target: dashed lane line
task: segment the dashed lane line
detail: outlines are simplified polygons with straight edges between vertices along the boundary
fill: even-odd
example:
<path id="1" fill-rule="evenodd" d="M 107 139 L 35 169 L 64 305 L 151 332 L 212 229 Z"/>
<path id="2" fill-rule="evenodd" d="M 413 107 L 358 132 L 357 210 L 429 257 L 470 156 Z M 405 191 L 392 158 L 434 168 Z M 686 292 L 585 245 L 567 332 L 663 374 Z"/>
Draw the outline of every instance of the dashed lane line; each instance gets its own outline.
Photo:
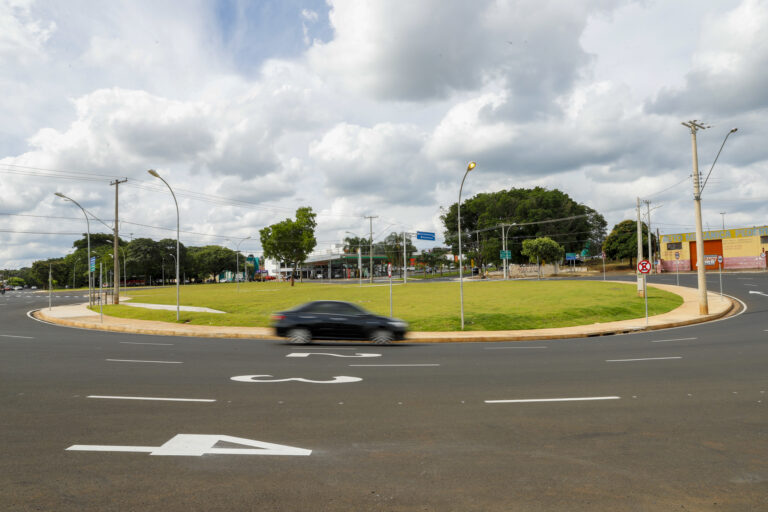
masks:
<path id="1" fill-rule="evenodd" d="M 667 360 L 682 359 L 682 356 L 673 356 L 671 357 L 667 357 L 645 358 L 628 359 L 610 360 L 606 360 L 606 362 L 629 362 L 642 361 L 663 360 Z"/>
<path id="2" fill-rule="evenodd" d="M 354 367 L 433 367 L 440 366 L 440 364 L 377 364 L 351 364 L 347 366 Z"/>
<path id="3" fill-rule="evenodd" d="M 662 340 L 651 340 L 652 343 L 672 342 L 679 341 L 683 341 L 696 340 L 699 338 L 695 337 L 691 337 L 689 338 L 670 339 Z"/>
<path id="4" fill-rule="evenodd" d="M 489 404 L 512 403 L 526 403 L 549 402 L 558 402 L 581 401 L 615 400 L 622 398 L 618 396 L 603 396 L 601 397 L 586 397 L 564 398 L 533 399 L 524 399 L 502 400 L 485 400 L 485 403 Z"/>
<path id="5" fill-rule="evenodd" d="M 155 343 L 135 342 L 118 342 L 122 344 L 144 345 L 152 345 L 169 346 L 173 346 L 173 344 L 169 343 Z"/>
<path id="6" fill-rule="evenodd" d="M 532 349 L 546 349 L 549 347 L 543 346 L 534 346 L 530 347 L 485 347 L 485 350 L 500 350 L 515 349 L 519 350 Z"/>
<path id="7" fill-rule="evenodd" d="M 127 396 L 110 396 L 94 395 L 90 395 L 86 398 L 105 399 L 134 400 L 159 401 L 193 402 L 215 402 L 215 399 L 202 399 L 180 398 L 147 397 Z"/>
<path id="8" fill-rule="evenodd" d="M 106 361 L 113 362 L 120 362 L 143 363 L 147 363 L 170 364 L 183 364 L 183 362 L 171 361 L 162 361 L 140 360 L 130 360 L 110 359 L 106 359 Z"/>
<path id="9" fill-rule="evenodd" d="M 36 339 L 33 337 L 26 336 L 12 335 L 2 334 L 0 337 L 12 338 L 31 339 Z"/>

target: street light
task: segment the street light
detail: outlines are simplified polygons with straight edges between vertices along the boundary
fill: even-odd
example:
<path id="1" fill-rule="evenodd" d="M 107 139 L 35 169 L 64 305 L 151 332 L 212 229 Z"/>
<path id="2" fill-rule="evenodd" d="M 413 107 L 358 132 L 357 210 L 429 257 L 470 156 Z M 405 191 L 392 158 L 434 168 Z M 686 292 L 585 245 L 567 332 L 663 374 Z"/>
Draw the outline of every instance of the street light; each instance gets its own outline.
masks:
<path id="1" fill-rule="evenodd" d="M 458 236 L 459 258 L 460 286 L 460 300 L 461 322 L 461 330 L 464 330 L 464 319 L 463 296 L 463 262 L 462 257 L 461 234 L 461 218 L 460 214 L 461 200 L 461 196 L 464 182 L 469 172 L 473 170 L 476 166 L 476 163 L 472 161 L 468 165 L 460 187 L 458 203 Z"/>
<path id="2" fill-rule="evenodd" d="M 81 209 L 85 217 L 87 224 L 87 240 L 88 262 L 87 261 L 88 269 L 89 299 L 89 306 L 93 306 L 93 294 L 92 287 L 93 283 L 92 280 L 91 263 L 90 232 L 88 215 L 86 213 L 84 209 L 79 203 L 63 194 L 59 192 L 56 192 L 55 195 L 59 197 L 69 201 L 73 203 Z"/>
<path id="3" fill-rule="evenodd" d="M 179 287 L 180 283 L 179 274 L 179 257 L 180 253 L 179 248 L 179 238 L 180 228 L 178 203 L 172 188 L 154 169 L 150 169 L 147 173 L 161 180 L 169 189 L 173 197 L 177 212 L 177 233 L 176 256 L 176 285 L 177 291 L 177 311 L 176 320 L 179 321 L 180 317 L 180 310 L 179 301 L 180 291 Z"/>
<path id="4" fill-rule="evenodd" d="M 239 248 L 240 244 L 246 240 L 251 239 L 251 235 L 247 237 L 242 239 L 236 246 L 236 272 L 237 290 L 238 294 L 239 292 L 239 284 L 240 280 L 239 275 Z"/>
<path id="5" fill-rule="evenodd" d="M 697 141 L 696 134 L 698 130 L 710 128 L 710 126 L 703 125 L 695 120 L 680 123 L 690 129 L 692 142 L 693 181 L 695 210 L 696 232 L 697 272 L 699 298 L 699 315 L 708 315 L 707 285 L 706 280 L 704 257 L 704 244 L 701 211 L 701 195 L 710 175 L 729 136 L 737 131 L 737 128 L 733 128 L 727 133 L 707 176 L 703 185 L 700 185 L 700 178 L 698 168 Z"/>

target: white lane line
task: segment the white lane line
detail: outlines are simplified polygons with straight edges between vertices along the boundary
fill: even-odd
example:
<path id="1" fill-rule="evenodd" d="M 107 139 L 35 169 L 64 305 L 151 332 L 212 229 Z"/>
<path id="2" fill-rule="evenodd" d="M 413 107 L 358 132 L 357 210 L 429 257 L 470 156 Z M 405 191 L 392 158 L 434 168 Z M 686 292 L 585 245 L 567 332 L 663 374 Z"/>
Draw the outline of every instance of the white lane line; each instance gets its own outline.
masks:
<path id="1" fill-rule="evenodd" d="M 139 360 L 128 360 L 110 359 L 106 359 L 106 361 L 117 362 L 122 362 L 145 363 L 149 363 L 172 364 L 183 364 L 183 362 L 169 361 L 161 361 Z"/>
<path id="2" fill-rule="evenodd" d="M 173 344 L 167 343 L 154 343 L 134 342 L 120 342 L 118 343 L 124 344 L 145 345 L 156 345 L 169 346 L 173 346 Z"/>
<path id="3" fill-rule="evenodd" d="M 136 400 L 163 401 L 193 402 L 215 402 L 215 399 L 198 399 L 176 398 L 147 397 L 123 396 L 108 396 L 94 395 L 90 395 L 86 398 L 109 399 Z"/>
<path id="4" fill-rule="evenodd" d="M 358 350 L 358 348 L 350 347 L 336 347 L 332 345 L 321 347 L 312 347 L 298 346 L 291 349 L 294 350 L 349 350 Z"/>
<path id="5" fill-rule="evenodd" d="M 347 366 L 354 367 L 431 367 L 440 366 L 440 364 L 377 364 L 351 364 Z"/>
<path id="6" fill-rule="evenodd" d="M 486 347 L 485 350 L 496 350 L 515 349 L 521 350 L 526 349 L 546 349 L 549 347 L 543 346 L 534 346 L 530 347 Z"/>
<path id="7" fill-rule="evenodd" d="M 755 284 L 745 283 L 744 286 L 749 286 L 756 287 L 759 285 Z"/>
<path id="8" fill-rule="evenodd" d="M 621 398 L 618 396 L 605 396 L 601 397 L 588 397 L 566 398 L 537 399 L 502 400 L 487 400 L 484 402 L 490 404 L 503 403 L 524 403 L 547 402 L 556 402 L 579 401 L 615 400 Z"/>
<path id="9" fill-rule="evenodd" d="M 31 339 L 36 339 L 33 337 L 26 336 L 10 335 L 0 335 L 0 337 L 14 338 Z"/>
<path id="10" fill-rule="evenodd" d="M 694 340 L 699 339 L 695 337 L 691 337 L 689 338 L 670 339 L 662 340 L 651 340 L 652 343 L 670 342 L 679 341 L 683 341 Z"/>
<path id="11" fill-rule="evenodd" d="M 659 360 L 663 360 L 682 359 L 682 356 L 674 356 L 672 357 L 668 357 L 646 358 L 630 359 L 610 360 L 606 360 L 606 362 L 625 362 L 644 361 Z"/>

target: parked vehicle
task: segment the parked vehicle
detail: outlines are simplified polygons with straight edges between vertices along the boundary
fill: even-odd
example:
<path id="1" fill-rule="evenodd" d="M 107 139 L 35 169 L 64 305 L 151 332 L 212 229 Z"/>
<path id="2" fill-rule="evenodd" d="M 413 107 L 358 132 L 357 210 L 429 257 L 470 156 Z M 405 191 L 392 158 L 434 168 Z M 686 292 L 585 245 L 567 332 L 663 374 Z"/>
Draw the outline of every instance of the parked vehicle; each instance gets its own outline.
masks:
<path id="1" fill-rule="evenodd" d="M 408 327 L 406 322 L 399 319 L 386 317 L 369 312 L 354 304 L 340 301 L 313 301 L 287 311 L 274 313 L 271 318 L 277 336 L 289 338 L 292 343 L 303 344 L 311 343 L 313 339 L 337 339 L 370 340 L 377 344 L 388 344 L 395 340 L 403 340 Z"/>

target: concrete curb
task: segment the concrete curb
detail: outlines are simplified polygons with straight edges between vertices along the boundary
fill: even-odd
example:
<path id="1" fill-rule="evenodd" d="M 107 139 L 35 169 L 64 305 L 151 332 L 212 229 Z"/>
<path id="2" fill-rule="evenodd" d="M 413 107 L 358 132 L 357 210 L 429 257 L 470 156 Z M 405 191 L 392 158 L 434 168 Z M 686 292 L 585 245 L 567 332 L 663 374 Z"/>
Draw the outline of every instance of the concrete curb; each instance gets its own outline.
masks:
<path id="1" fill-rule="evenodd" d="M 649 326 L 645 325 L 644 318 L 597 324 L 558 328 L 510 331 L 413 332 L 409 333 L 404 341 L 422 343 L 478 342 L 521 341 L 595 337 L 672 328 L 713 321 L 735 314 L 740 308 L 740 304 L 729 297 L 725 297 L 729 303 L 718 312 L 704 316 L 679 313 L 686 308 L 691 309 L 684 300 L 684 304 L 670 312 L 649 318 Z M 233 327 L 186 325 L 179 325 L 162 322 L 119 318 L 104 316 L 105 323 L 100 322 L 99 315 L 95 313 L 83 316 L 65 318 L 49 314 L 43 309 L 31 313 L 35 318 L 48 323 L 70 327 L 102 331 L 165 336 L 180 336 L 210 338 L 276 339 L 272 329 L 261 327 Z M 664 288 L 670 285 L 648 285 Z M 716 294 L 710 294 L 710 300 L 717 298 Z"/>

